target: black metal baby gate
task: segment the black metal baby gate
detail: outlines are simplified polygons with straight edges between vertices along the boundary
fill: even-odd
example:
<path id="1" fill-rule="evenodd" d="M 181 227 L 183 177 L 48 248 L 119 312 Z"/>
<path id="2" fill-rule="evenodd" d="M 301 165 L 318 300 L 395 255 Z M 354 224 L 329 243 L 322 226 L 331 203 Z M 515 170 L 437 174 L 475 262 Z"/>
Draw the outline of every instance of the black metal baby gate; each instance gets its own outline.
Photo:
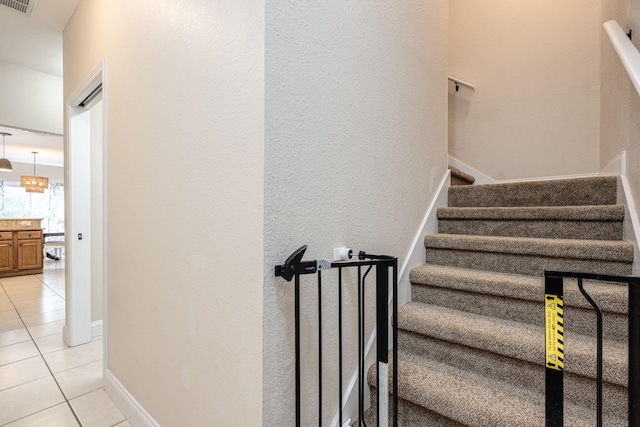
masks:
<path id="1" fill-rule="evenodd" d="M 564 323 L 563 278 L 577 278 L 579 290 L 596 312 L 597 325 L 596 370 L 596 421 L 598 427 L 602 427 L 603 347 L 603 323 L 601 310 L 592 298 L 583 288 L 583 279 L 628 284 L 628 427 L 640 427 L 640 374 L 640 308 L 640 277 L 557 271 L 545 271 L 545 345 L 546 349 L 545 370 L 545 384 L 546 391 L 545 418 L 547 427 L 563 427 L 564 401 L 563 388 L 564 354 Z"/>
<path id="2" fill-rule="evenodd" d="M 295 342 L 296 427 L 301 426 L 301 404 L 300 293 L 300 275 L 317 273 L 318 303 L 318 365 L 318 425 L 322 427 L 322 388 L 323 384 L 322 351 L 322 275 L 321 270 L 338 269 L 338 380 L 338 426 L 342 427 L 343 420 L 343 362 L 342 273 L 344 268 L 357 268 L 358 304 L 358 411 L 359 425 L 364 425 L 364 407 L 365 359 L 364 296 L 365 282 L 368 274 L 375 266 L 376 322 L 376 365 L 378 370 L 377 381 L 377 418 L 379 427 L 387 427 L 389 410 L 388 377 L 388 357 L 389 315 L 388 311 L 389 271 L 391 269 L 393 302 L 392 319 L 392 370 L 393 425 L 398 426 L 397 413 L 397 326 L 397 293 L 398 289 L 397 258 L 385 255 L 374 255 L 361 252 L 357 256 L 358 260 L 351 260 L 332 262 L 322 259 L 307 261 L 302 260 L 307 246 L 303 246 L 291 254 L 284 264 L 275 266 L 275 275 L 289 281 L 294 280 Z"/>

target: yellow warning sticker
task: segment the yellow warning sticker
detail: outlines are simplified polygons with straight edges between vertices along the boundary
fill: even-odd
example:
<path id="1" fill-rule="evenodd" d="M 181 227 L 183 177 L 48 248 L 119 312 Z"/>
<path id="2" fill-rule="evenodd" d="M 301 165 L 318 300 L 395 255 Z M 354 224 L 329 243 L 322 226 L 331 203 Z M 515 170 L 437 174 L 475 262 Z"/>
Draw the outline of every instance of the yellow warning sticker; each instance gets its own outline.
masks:
<path id="1" fill-rule="evenodd" d="M 563 302 L 562 298 L 557 295 L 549 294 L 545 294 L 545 318 L 546 340 L 546 367 L 557 370 L 564 370 L 564 351 Z"/>

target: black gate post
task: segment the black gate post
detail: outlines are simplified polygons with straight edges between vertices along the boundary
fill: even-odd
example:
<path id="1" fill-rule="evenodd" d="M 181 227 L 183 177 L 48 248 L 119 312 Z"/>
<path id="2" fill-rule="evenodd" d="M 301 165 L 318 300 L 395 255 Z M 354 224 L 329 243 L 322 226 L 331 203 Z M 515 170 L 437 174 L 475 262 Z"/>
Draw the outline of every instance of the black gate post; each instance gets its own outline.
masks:
<path id="1" fill-rule="evenodd" d="M 640 427 L 640 384 L 637 383 L 640 381 L 640 349 L 638 349 L 640 342 L 640 289 L 638 289 L 639 283 L 633 283 L 629 282 L 628 297 L 628 323 L 629 333 L 628 350 L 629 354 L 628 389 L 628 422 L 629 427 Z"/>
<path id="2" fill-rule="evenodd" d="M 545 411 L 545 427 L 563 427 L 563 410 L 564 406 L 563 395 L 564 344 L 563 295 L 563 277 L 545 276 L 545 374 L 545 388 L 546 392 Z"/>
<path id="3" fill-rule="evenodd" d="M 376 336 L 377 344 L 377 380 L 378 390 L 377 394 L 378 426 L 384 427 L 388 426 L 389 401 L 388 384 L 388 320 L 388 292 L 389 274 L 388 270 L 389 266 L 385 263 L 376 265 L 376 328 L 377 332 Z"/>

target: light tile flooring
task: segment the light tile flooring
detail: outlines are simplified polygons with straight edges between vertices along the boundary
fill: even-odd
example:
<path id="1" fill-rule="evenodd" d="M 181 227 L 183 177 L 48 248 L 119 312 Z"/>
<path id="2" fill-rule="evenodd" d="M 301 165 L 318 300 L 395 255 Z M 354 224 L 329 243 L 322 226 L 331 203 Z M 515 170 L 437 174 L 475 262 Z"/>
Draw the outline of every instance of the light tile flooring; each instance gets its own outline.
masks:
<path id="1" fill-rule="evenodd" d="M 65 312 L 64 262 L 46 259 L 43 274 L 0 279 L 0 426 L 15 427 L 65 427 L 69 426 L 102 427 L 131 427 L 102 388 L 103 353 L 102 338 L 98 337 L 87 344 L 70 348 L 65 345 L 62 338 Z"/>

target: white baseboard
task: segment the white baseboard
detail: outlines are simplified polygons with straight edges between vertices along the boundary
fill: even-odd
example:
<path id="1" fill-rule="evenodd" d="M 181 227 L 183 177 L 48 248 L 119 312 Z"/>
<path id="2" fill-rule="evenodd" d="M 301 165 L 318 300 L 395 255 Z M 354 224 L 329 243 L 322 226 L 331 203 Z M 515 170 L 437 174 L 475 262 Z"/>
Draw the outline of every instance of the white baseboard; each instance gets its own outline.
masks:
<path id="1" fill-rule="evenodd" d="M 640 239 L 640 222 L 634 201 L 631 192 L 629 183 L 626 176 L 620 176 L 619 178 L 617 203 L 625 205 L 625 215 L 623 225 L 623 239 L 634 245 L 634 258 L 632 274 L 636 275 L 640 274 L 640 249 L 639 245 Z"/>
<path id="2" fill-rule="evenodd" d="M 420 227 L 417 231 L 403 263 L 398 272 L 399 281 L 398 285 L 399 293 L 399 306 L 402 306 L 411 300 L 411 289 L 409 275 L 411 268 L 426 263 L 426 250 L 424 244 L 424 239 L 427 234 L 433 234 L 437 233 L 437 209 L 440 207 L 448 207 L 448 190 L 450 186 L 450 170 L 447 170 L 440 183 L 428 207 Z"/>
<path id="3" fill-rule="evenodd" d="M 426 250 L 424 244 L 424 237 L 428 234 L 435 234 L 437 230 L 437 207 L 447 207 L 448 201 L 448 189 L 450 185 L 450 171 L 447 169 L 428 207 L 424 217 L 417 231 L 403 263 L 398 272 L 398 307 L 410 301 L 411 297 L 411 289 L 409 275 L 411 268 L 426 263 Z M 352 419 L 358 419 L 358 370 L 356 369 L 345 391 L 342 402 L 343 416 Z M 374 346 L 377 330 L 374 328 L 365 348 L 365 367 L 375 363 L 375 352 L 370 351 Z M 339 427 L 339 412 L 337 412 L 330 425 L 334 427 Z M 365 402 L 369 401 L 369 388 L 365 386 Z M 389 326 L 389 342 L 391 346 L 392 328 Z M 391 305 L 393 296 L 389 294 L 388 304 Z M 389 314 L 393 308 L 389 306 Z"/>
<path id="4" fill-rule="evenodd" d="M 108 369 L 104 369 L 103 382 L 105 390 L 116 406 L 125 417 L 132 427 L 160 427 L 160 424 L 155 421 L 151 416 L 128 391 Z"/>
<path id="5" fill-rule="evenodd" d="M 555 180 L 568 179 L 587 178 L 599 176 L 601 175 L 598 173 L 589 173 L 585 174 L 564 175 L 556 176 L 535 177 L 529 178 L 521 178 L 501 180 L 495 180 L 495 183 L 512 183 L 523 182 L 540 181 Z"/>
<path id="6" fill-rule="evenodd" d="M 496 183 L 494 179 L 472 167 L 461 161 L 453 157 L 449 156 L 449 165 L 453 166 L 459 169 L 463 172 L 473 176 L 475 180 L 474 184 L 491 184 Z"/>
<path id="7" fill-rule="evenodd" d="M 626 176 L 626 151 L 622 151 L 620 154 L 613 159 L 601 170 L 600 175 L 607 175 Z"/>
<path id="8" fill-rule="evenodd" d="M 91 323 L 91 328 L 92 338 L 98 337 L 103 335 L 103 321 L 101 320 L 99 321 L 95 321 Z"/>

